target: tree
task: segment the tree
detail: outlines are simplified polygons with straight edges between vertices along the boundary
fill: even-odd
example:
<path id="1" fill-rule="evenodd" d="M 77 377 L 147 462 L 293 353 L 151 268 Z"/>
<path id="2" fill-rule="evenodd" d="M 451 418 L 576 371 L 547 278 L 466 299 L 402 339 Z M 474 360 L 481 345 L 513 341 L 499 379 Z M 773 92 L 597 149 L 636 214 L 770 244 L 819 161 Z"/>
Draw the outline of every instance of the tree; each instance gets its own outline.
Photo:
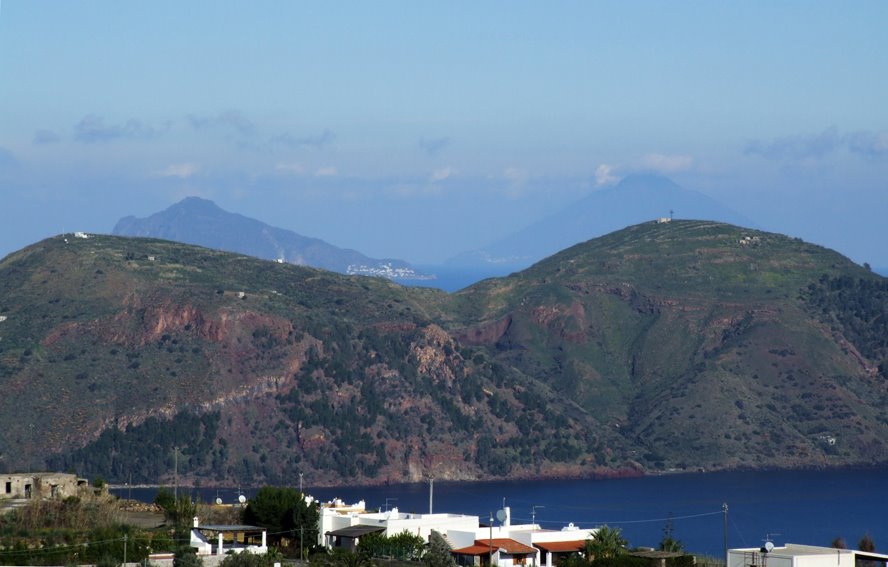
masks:
<path id="1" fill-rule="evenodd" d="M 174 567 L 203 567 L 203 560 L 196 554 L 196 550 L 189 546 L 185 545 L 178 547 L 174 555 L 173 564 Z"/>
<path id="2" fill-rule="evenodd" d="M 664 526 L 663 533 L 663 537 L 659 545 L 659 550 L 663 551 L 678 552 L 683 552 L 683 545 L 681 541 L 674 538 L 673 524 L 671 519 L 669 519 Z"/>
<path id="3" fill-rule="evenodd" d="M 843 537 L 839 536 L 833 539 L 831 543 L 831 547 L 837 549 L 847 549 L 847 545 Z"/>
<path id="4" fill-rule="evenodd" d="M 622 536 L 620 528 L 610 528 L 606 524 L 597 529 L 595 533 L 591 539 L 586 540 L 584 550 L 587 559 L 591 561 L 601 559 L 612 559 L 623 553 L 628 542 Z"/>
<path id="5" fill-rule="evenodd" d="M 175 506 L 176 499 L 172 491 L 165 487 L 161 487 L 156 494 L 153 502 L 165 512 Z"/>
<path id="6" fill-rule="evenodd" d="M 163 488 L 155 498 L 155 503 L 163 509 L 165 520 L 173 525 L 177 532 L 186 532 L 190 533 L 192 518 L 197 514 L 197 504 L 192 501 L 189 495 L 183 494 L 176 499 L 167 491 L 164 495 Z"/>
<path id="7" fill-rule="evenodd" d="M 860 540 L 858 543 L 858 550 L 866 552 L 875 552 L 876 548 L 875 544 L 870 534 L 866 533 Z"/>
<path id="8" fill-rule="evenodd" d="M 256 554 L 246 552 L 242 553 L 234 553 L 225 557 L 220 564 L 220 567 L 271 567 L 276 561 L 280 561 L 280 556 L 274 553 L 262 554 Z"/>
<path id="9" fill-rule="evenodd" d="M 379 557 L 388 557 L 403 561 L 420 559 L 425 545 L 423 538 L 406 531 L 399 534 L 388 537 L 380 533 L 373 533 L 364 535 L 360 538 L 357 548 L 358 554 L 366 558 Z"/>
<path id="10" fill-rule="evenodd" d="M 263 487 L 249 500 L 243 515 L 243 519 L 245 523 L 267 528 L 271 535 L 279 536 L 287 531 L 293 536 L 308 533 L 312 538 L 316 531 L 319 518 L 318 506 L 307 504 L 303 494 L 293 488 L 279 487 Z"/>
<path id="11" fill-rule="evenodd" d="M 456 567 L 456 563 L 451 553 L 451 548 L 449 544 L 439 532 L 432 530 L 429 537 L 429 546 L 427 551 L 423 558 L 428 567 Z"/>

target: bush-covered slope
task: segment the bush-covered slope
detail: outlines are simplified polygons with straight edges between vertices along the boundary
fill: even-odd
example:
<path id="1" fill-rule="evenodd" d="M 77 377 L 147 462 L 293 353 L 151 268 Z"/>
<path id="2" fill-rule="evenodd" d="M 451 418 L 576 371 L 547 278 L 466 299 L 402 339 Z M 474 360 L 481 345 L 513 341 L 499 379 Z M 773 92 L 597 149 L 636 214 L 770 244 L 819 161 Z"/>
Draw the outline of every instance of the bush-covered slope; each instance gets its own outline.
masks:
<path id="1" fill-rule="evenodd" d="M 174 446 L 180 449 L 180 473 L 218 482 L 280 482 L 302 470 L 325 482 L 417 479 L 429 473 L 448 478 L 543 474 L 546 462 L 574 464 L 578 456 L 605 449 L 595 419 L 569 403 L 563 409 L 550 388 L 512 368 L 501 366 L 486 352 L 463 347 L 433 322 L 447 296 L 437 291 L 402 287 L 382 279 L 340 276 L 333 273 L 263 261 L 162 241 L 97 236 L 88 239 L 52 238 L 5 258 L 0 266 L 4 320 L 0 340 L 0 379 L 6 394 L 0 401 L 2 465 L 8 468 L 52 466 L 136 481 L 154 481 L 173 470 Z"/>
<path id="2" fill-rule="evenodd" d="M 6 469 L 48 466 L 124 480 L 155 481 L 172 472 L 173 451 L 178 451 L 180 475 L 209 482 L 285 482 L 301 471 L 324 483 L 416 480 L 427 474 L 456 479 L 622 473 L 681 468 L 821 466 L 885 462 L 886 410 L 884 317 L 886 308 L 885 281 L 831 251 L 786 237 L 706 221 L 637 225 L 563 251 L 516 275 L 482 282 L 456 295 L 253 259 L 164 241 L 107 237 L 48 239 L 0 261 L 0 387 L 0 465 Z"/>
<path id="3" fill-rule="evenodd" d="M 886 377 L 876 368 L 884 356 L 884 335 L 877 332 L 887 306 L 884 280 L 831 251 L 787 237 L 710 222 L 684 221 L 638 225 L 570 248 L 506 279 L 488 280 L 455 296 L 461 316 L 481 320 L 460 335 L 467 343 L 494 349 L 502 363 L 520 367 L 602 418 L 635 445 L 635 454 L 647 468 L 805 466 L 845 462 L 885 461 Z M 816 292 L 836 278 L 856 282 L 844 291 L 852 300 Z M 839 307 L 851 304 L 866 306 L 867 314 Z"/>

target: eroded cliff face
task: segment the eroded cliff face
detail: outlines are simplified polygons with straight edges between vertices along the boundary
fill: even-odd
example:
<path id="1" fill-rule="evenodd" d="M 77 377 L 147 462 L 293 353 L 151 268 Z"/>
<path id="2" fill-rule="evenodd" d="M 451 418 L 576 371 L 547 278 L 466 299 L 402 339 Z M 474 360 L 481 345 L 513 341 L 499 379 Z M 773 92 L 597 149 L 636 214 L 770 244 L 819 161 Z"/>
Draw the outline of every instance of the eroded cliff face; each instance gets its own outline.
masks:
<path id="1" fill-rule="evenodd" d="M 37 447 L 54 452 L 72 449 L 94 440 L 109 428 L 124 429 L 141 425 L 148 418 L 170 419 L 185 408 L 194 411 L 211 411 L 238 406 L 287 392 L 296 386 L 290 376 L 299 372 L 310 348 L 323 350 L 323 342 L 296 330 L 288 319 L 246 309 L 235 302 L 235 308 L 209 308 L 193 303 L 178 303 L 168 298 L 148 299 L 132 294 L 120 311 L 104 319 L 63 323 L 50 330 L 41 342 L 41 356 L 16 378 L 18 392 L 38 393 L 37 402 L 47 409 L 70 403 L 68 411 L 51 420 L 34 420 L 15 431 L 15 439 L 25 447 Z M 88 356 L 91 364 L 63 381 L 46 379 L 55 373 L 56 364 L 76 361 Z"/>

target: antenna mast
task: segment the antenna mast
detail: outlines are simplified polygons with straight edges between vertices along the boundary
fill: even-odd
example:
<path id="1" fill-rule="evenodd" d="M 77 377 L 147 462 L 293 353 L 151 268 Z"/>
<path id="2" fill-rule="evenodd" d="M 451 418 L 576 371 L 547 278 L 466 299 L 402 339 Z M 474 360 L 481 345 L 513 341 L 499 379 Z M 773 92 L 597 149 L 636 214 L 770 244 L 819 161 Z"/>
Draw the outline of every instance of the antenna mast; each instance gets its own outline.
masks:
<path id="1" fill-rule="evenodd" d="M 536 525 L 535 519 L 536 511 L 539 508 L 543 508 L 546 506 L 537 505 L 533 505 L 532 508 L 532 525 Z"/>

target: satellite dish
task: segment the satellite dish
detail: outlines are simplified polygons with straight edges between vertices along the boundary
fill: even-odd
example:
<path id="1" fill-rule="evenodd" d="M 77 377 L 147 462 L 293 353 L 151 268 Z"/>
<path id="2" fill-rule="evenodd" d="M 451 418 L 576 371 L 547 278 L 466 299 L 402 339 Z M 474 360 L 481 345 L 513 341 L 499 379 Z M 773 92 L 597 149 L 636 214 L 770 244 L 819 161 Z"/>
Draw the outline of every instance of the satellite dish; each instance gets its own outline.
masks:
<path id="1" fill-rule="evenodd" d="M 241 495 L 238 496 L 238 500 L 240 504 L 244 504 L 246 500 L 245 496 L 241 494 Z"/>
<path id="2" fill-rule="evenodd" d="M 221 505 L 223 503 L 222 498 L 218 497 L 215 499 L 215 503 L 218 505 Z"/>
<path id="3" fill-rule="evenodd" d="M 497 520 L 500 522 L 504 522 L 506 518 L 506 515 L 505 510 L 501 509 L 497 511 L 496 516 Z"/>
<path id="4" fill-rule="evenodd" d="M 774 549 L 774 545 L 772 542 L 768 541 L 767 541 L 764 546 L 764 550 L 765 549 L 767 553 L 769 553 Z"/>

